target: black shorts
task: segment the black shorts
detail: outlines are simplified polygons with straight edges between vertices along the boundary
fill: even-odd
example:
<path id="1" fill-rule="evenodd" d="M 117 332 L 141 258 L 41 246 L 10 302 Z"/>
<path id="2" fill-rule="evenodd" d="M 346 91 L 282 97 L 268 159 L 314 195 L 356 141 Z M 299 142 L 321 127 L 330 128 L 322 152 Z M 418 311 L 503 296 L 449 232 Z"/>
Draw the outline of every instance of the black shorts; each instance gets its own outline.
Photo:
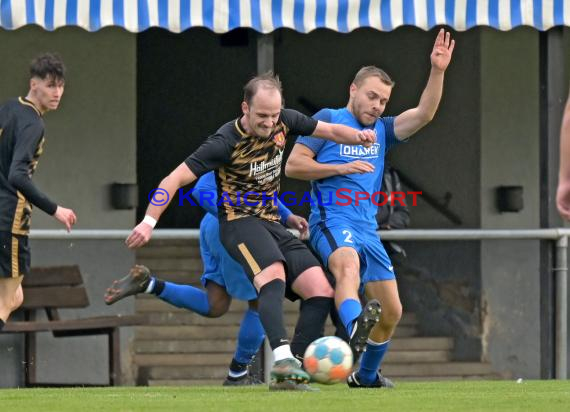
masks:
<path id="1" fill-rule="evenodd" d="M 9 232 L 0 231 L 0 277 L 15 277 L 28 274 L 30 270 L 30 263 L 31 259 L 30 254 L 30 250 L 27 236 L 15 235 Z"/>
<path id="2" fill-rule="evenodd" d="M 230 255 L 240 263 L 250 278 L 252 278 L 273 263 L 280 261 L 284 263 L 287 282 L 286 297 L 291 300 L 298 298 L 291 290 L 291 286 L 300 274 L 311 267 L 320 266 L 318 260 L 310 251 L 305 244 L 289 232 L 279 223 L 255 217 L 246 217 L 230 221 L 220 220 L 220 240 Z"/>

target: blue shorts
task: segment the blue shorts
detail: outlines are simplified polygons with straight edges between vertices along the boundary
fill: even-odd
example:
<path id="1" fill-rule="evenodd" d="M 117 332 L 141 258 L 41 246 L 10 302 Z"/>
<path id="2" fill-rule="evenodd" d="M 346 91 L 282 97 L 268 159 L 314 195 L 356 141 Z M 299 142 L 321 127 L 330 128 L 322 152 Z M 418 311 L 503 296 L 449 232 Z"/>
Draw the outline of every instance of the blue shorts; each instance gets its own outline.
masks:
<path id="1" fill-rule="evenodd" d="M 310 244 L 323 263 L 328 267 L 328 260 L 330 255 L 337 249 L 341 247 L 350 247 L 356 250 L 360 258 L 360 266 L 361 288 L 368 282 L 390 280 L 394 280 L 395 276 L 393 266 L 375 230 L 361 227 L 342 220 L 329 220 L 325 223 L 322 222 L 310 228 Z"/>
<path id="2" fill-rule="evenodd" d="M 236 299 L 246 301 L 257 299 L 257 292 L 241 265 L 231 257 L 223 246 L 220 240 L 218 219 L 210 214 L 206 214 L 202 220 L 200 226 L 200 249 L 204 267 L 204 272 L 201 278 L 201 281 L 205 288 L 207 282 L 211 281 L 225 288 L 228 294 Z"/>

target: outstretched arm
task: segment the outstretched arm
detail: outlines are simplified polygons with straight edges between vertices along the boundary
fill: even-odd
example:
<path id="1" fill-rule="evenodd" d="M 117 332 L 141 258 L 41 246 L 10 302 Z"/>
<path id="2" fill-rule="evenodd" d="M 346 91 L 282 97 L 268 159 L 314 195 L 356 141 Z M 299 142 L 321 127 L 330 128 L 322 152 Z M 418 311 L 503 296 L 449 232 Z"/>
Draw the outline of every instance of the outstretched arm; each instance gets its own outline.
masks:
<path id="1" fill-rule="evenodd" d="M 421 96 L 418 106 L 402 113 L 395 118 L 394 129 L 396 137 L 402 140 L 408 138 L 431 121 L 436 113 L 442 94 L 444 78 L 444 74 L 450 62 L 455 44 L 455 40 L 451 40 L 451 34 L 441 29 L 437 36 L 430 58 L 432 65 L 428 82 Z"/>
<path id="2" fill-rule="evenodd" d="M 145 217 L 134 229 L 126 241 L 126 245 L 130 248 L 136 248 L 142 246 L 147 243 L 150 239 L 154 226 L 175 195 L 178 189 L 196 180 L 196 176 L 185 163 L 181 163 L 178 167 L 162 180 L 158 187 L 155 191 L 152 199 L 146 210 Z"/>
<path id="3" fill-rule="evenodd" d="M 358 130 L 351 127 L 339 124 L 335 124 L 324 122 L 319 120 L 315 129 L 313 136 L 322 138 L 333 141 L 340 144 L 355 145 L 362 145 L 365 147 L 369 147 L 376 143 L 376 135 L 375 131 L 370 129 L 362 130 Z"/>
<path id="4" fill-rule="evenodd" d="M 312 180 L 323 179 L 331 176 L 353 174 L 357 173 L 360 174 L 374 172 L 374 166 L 368 162 L 359 160 L 348 163 L 340 164 L 330 164 L 320 163 L 315 160 L 315 153 L 309 148 L 302 143 L 295 144 L 286 164 L 285 171 L 286 176 L 303 180 Z"/>
<path id="5" fill-rule="evenodd" d="M 570 220 L 570 91 L 569 94 L 564 113 L 561 127 L 560 138 L 560 157 L 559 180 L 557 194 L 557 207 L 561 217 L 567 220 Z"/>
<path id="6" fill-rule="evenodd" d="M 362 145 L 366 147 L 371 147 L 376 141 L 376 132 L 373 130 L 359 130 L 345 125 L 330 123 L 330 116 L 326 116 L 328 111 L 325 109 L 320 111 L 312 118 L 292 109 L 283 109 L 281 112 L 281 120 L 290 127 L 289 135 L 312 136 L 342 144 L 353 145 Z"/>

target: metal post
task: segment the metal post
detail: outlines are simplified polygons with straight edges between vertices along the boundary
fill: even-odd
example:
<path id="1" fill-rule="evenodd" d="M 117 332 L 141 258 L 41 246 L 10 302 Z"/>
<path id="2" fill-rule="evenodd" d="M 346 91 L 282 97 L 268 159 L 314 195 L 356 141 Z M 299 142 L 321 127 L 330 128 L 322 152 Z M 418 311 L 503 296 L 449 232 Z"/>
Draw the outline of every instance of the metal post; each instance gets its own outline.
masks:
<path id="1" fill-rule="evenodd" d="M 267 383 L 271 382 L 270 381 L 270 373 L 272 365 L 274 360 L 272 351 L 267 338 L 266 338 L 263 345 L 264 357 L 264 366 L 263 364 L 264 370 L 263 372 L 264 376 L 264 381 Z"/>
<path id="2" fill-rule="evenodd" d="M 274 71 L 274 49 L 273 34 L 260 34 L 257 40 L 257 70 L 258 74 L 262 74 L 268 71 Z"/>
<path id="3" fill-rule="evenodd" d="M 567 312 L 568 308 L 567 301 L 567 278 L 568 270 L 567 266 L 568 236 L 561 236 L 556 242 L 556 266 L 554 270 L 555 282 L 555 297 L 556 301 L 555 324 L 555 379 L 567 379 L 567 321 L 568 323 Z"/>

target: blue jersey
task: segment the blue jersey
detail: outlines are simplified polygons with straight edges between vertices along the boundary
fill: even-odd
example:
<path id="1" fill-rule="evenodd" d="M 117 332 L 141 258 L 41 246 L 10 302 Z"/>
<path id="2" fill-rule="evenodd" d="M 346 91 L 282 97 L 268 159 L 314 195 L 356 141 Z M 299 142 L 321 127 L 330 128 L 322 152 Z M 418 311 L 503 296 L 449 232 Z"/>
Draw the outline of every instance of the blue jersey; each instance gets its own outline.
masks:
<path id="1" fill-rule="evenodd" d="M 349 220 L 355 223 L 370 225 L 376 228 L 376 216 L 379 204 L 386 200 L 380 193 L 381 189 L 385 154 L 393 146 L 399 142 L 394 133 L 394 117 L 379 118 L 373 126 L 363 127 L 347 109 L 323 109 L 314 115 L 315 119 L 330 123 L 343 124 L 360 130 L 375 128 L 378 142 L 369 148 L 347 145 L 312 137 L 304 136 L 298 138 L 296 142 L 306 146 L 314 152 L 316 161 L 325 164 L 338 164 L 349 163 L 356 160 L 366 161 L 374 165 L 375 169 L 372 173 L 341 175 L 311 181 L 311 212 L 309 223 L 313 226 L 323 221 L 334 219 Z"/>

